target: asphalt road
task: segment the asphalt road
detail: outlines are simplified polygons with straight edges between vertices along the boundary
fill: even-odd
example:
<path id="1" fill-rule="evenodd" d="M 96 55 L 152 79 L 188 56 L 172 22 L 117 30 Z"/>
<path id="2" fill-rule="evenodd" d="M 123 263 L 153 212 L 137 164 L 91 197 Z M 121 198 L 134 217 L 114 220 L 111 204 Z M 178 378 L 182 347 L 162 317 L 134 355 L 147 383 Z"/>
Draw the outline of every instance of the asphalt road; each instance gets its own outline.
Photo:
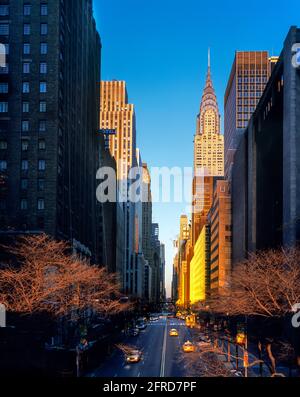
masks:
<path id="1" fill-rule="evenodd" d="M 190 332 L 182 320 L 161 318 L 158 321 L 148 324 L 146 330 L 140 332 L 139 336 L 135 337 L 128 337 L 123 343 L 135 347 L 143 352 L 143 358 L 139 363 L 131 364 L 125 363 L 123 354 L 119 351 L 115 351 L 112 356 L 105 361 L 100 368 L 93 372 L 90 376 L 95 377 L 176 377 L 189 376 L 185 373 L 184 364 L 182 361 L 182 347 L 183 343 L 191 338 Z M 179 332 L 179 337 L 170 337 L 169 332 L 172 328 L 176 328 Z"/>

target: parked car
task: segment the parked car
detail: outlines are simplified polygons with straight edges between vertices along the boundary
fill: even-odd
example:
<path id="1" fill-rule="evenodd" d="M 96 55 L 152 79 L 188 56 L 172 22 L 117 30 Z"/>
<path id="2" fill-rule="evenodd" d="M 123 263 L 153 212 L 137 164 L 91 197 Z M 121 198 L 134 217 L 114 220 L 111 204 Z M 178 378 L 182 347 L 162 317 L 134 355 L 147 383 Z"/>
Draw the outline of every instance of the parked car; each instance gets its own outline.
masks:
<path id="1" fill-rule="evenodd" d="M 142 352 L 138 350 L 134 350 L 125 355 L 125 361 L 128 363 L 137 363 L 141 361 L 142 357 Z"/>
<path id="2" fill-rule="evenodd" d="M 144 323 L 138 323 L 136 327 L 137 327 L 137 329 L 141 331 L 141 330 L 145 330 L 147 328 L 147 324 L 143 322 Z"/>
<path id="3" fill-rule="evenodd" d="M 129 336 L 135 337 L 139 335 L 139 329 L 135 327 L 136 328 L 131 328 L 129 331 Z"/>

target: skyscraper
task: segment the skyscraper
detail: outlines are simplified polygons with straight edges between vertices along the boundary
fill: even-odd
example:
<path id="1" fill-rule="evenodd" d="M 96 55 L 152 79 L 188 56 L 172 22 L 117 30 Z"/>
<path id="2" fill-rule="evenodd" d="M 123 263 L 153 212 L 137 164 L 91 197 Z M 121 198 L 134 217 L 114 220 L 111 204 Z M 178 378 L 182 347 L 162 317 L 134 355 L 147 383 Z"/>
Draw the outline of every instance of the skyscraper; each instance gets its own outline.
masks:
<path id="1" fill-rule="evenodd" d="M 128 172 L 131 167 L 136 165 L 136 127 L 134 105 L 128 103 L 128 96 L 125 81 L 101 81 L 100 100 L 100 128 L 104 130 L 106 129 L 115 130 L 115 135 L 111 135 L 109 138 L 109 147 L 112 155 L 115 159 L 117 163 L 117 174 L 119 180 L 126 180 L 128 176 Z"/>
<path id="2" fill-rule="evenodd" d="M 213 177 L 224 176 L 224 138 L 220 130 L 220 117 L 216 95 L 214 90 L 211 76 L 210 57 L 209 52 L 208 63 L 208 68 L 205 86 L 200 106 L 200 111 L 197 117 L 197 125 L 196 134 L 194 140 L 194 163 L 193 194 L 192 236 L 193 244 L 195 244 L 203 226 L 206 224 L 206 217 L 212 203 L 213 191 Z"/>
<path id="3" fill-rule="evenodd" d="M 300 145 L 300 85 L 299 70 L 291 61 L 293 55 L 291 49 L 300 42 L 300 29 L 292 25 L 285 40 L 281 54 L 260 100 L 236 151 L 232 177 L 233 233 L 233 266 L 246 258 L 251 252 L 284 246 L 288 247 L 295 246 L 300 240 L 300 157 L 298 152 Z"/>
<path id="4" fill-rule="evenodd" d="M 123 251 L 125 256 L 124 261 L 125 265 L 121 275 L 124 293 L 132 294 L 136 294 L 137 290 L 136 263 L 136 248 L 137 244 L 136 235 L 136 214 L 135 203 L 128 200 L 127 194 L 127 190 L 129 186 L 128 174 L 131 168 L 137 166 L 136 147 L 136 127 L 134 105 L 128 103 L 128 96 L 125 81 L 101 81 L 100 88 L 100 130 L 110 130 L 114 133 L 107 137 L 110 151 L 117 164 L 117 175 L 120 198 L 123 207 L 124 215 L 124 238 L 125 246 Z"/>
<path id="5" fill-rule="evenodd" d="M 75 252 L 81 255 L 99 261 L 99 248 L 97 218 L 98 205 L 95 198 L 96 186 L 96 174 L 99 164 L 99 154 L 100 142 L 96 134 L 99 121 L 99 93 L 97 85 L 100 80 L 100 54 L 101 44 L 93 16 L 91 0 L 73 0 L 43 2 L 36 0 L 25 2 L 18 0 L 9 0 L 0 17 L 0 40 L 9 50 L 7 67 L 0 69 L 1 100 L 0 127 L 0 163 L 5 179 L 0 205 L 0 227 L 2 237 L 14 236 L 19 234 L 44 232 L 58 239 L 65 239 L 70 241 Z"/>
<path id="6" fill-rule="evenodd" d="M 142 250 L 146 261 L 145 265 L 144 284 L 144 295 L 145 299 L 151 300 L 151 294 L 152 286 L 151 288 L 152 278 L 152 247 L 151 243 L 152 227 L 152 205 L 151 182 L 151 178 L 149 170 L 147 164 L 143 162 L 143 182 L 142 186 L 143 190 L 142 215 L 143 219 L 142 226 L 143 233 L 142 240 Z"/>
<path id="7" fill-rule="evenodd" d="M 226 90 L 224 102 L 224 128 L 225 150 L 225 176 L 229 179 L 235 152 L 237 148 L 240 138 L 248 124 L 249 121 L 263 92 L 272 70 L 277 61 L 277 57 L 269 57 L 268 51 L 236 51 L 235 57 Z"/>

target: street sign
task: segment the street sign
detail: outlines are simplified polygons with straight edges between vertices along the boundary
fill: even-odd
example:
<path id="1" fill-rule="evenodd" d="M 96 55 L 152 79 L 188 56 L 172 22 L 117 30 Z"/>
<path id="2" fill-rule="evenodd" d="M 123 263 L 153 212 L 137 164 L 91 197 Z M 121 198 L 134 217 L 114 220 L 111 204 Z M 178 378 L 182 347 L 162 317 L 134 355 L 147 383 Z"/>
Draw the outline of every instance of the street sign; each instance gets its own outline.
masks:
<path id="1" fill-rule="evenodd" d="M 243 362 L 244 368 L 248 368 L 249 366 L 249 356 L 247 351 L 245 349 L 244 352 L 244 357 Z"/>
<path id="2" fill-rule="evenodd" d="M 98 130 L 99 133 L 105 135 L 116 135 L 117 133 L 118 132 L 114 129 L 102 129 Z"/>

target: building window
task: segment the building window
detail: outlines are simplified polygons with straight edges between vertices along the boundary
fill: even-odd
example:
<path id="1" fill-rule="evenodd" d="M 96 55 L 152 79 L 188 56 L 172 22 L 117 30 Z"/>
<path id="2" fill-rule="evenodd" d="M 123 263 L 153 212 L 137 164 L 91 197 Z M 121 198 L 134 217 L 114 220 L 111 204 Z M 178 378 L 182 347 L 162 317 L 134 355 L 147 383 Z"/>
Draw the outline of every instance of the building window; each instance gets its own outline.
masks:
<path id="1" fill-rule="evenodd" d="M 2 172 L 7 170 L 7 161 L 5 160 L 1 160 L 0 163 L 0 171 Z"/>
<path id="2" fill-rule="evenodd" d="M 47 43 L 41 43 L 40 46 L 40 54 L 42 55 L 46 55 L 48 51 L 48 47 Z"/>
<path id="3" fill-rule="evenodd" d="M 23 73 L 26 74 L 30 73 L 30 63 L 26 62 L 24 63 L 23 64 Z"/>
<path id="4" fill-rule="evenodd" d="M 23 82 L 22 91 L 24 93 L 29 93 L 30 91 L 30 86 L 29 82 Z"/>
<path id="5" fill-rule="evenodd" d="M 31 14 L 31 5 L 29 4 L 24 4 L 23 9 L 23 15 L 26 16 L 30 16 Z"/>
<path id="6" fill-rule="evenodd" d="M 41 8 L 40 12 L 41 16 L 47 16 L 48 14 L 48 8 L 47 4 L 41 4 Z"/>
<path id="7" fill-rule="evenodd" d="M 38 170 L 41 171 L 45 171 L 46 167 L 46 163 L 45 160 L 39 160 L 38 165 Z"/>
<path id="8" fill-rule="evenodd" d="M 0 74 L 8 74 L 9 72 L 9 66 L 8 64 L 4 65 L 6 66 L 0 67 Z"/>
<path id="9" fill-rule="evenodd" d="M 5 50 L 5 55 L 9 55 L 10 51 L 10 45 L 7 43 L 4 44 Z"/>
<path id="10" fill-rule="evenodd" d="M 31 47 L 29 43 L 24 43 L 23 46 L 23 54 L 25 55 L 29 55 L 31 51 Z"/>
<path id="11" fill-rule="evenodd" d="M 39 123 L 39 131 L 41 132 L 45 132 L 46 130 L 46 121 L 44 120 L 40 120 Z"/>
<path id="12" fill-rule="evenodd" d="M 23 114 L 24 113 L 29 113 L 29 102 L 23 102 L 22 107 Z"/>
<path id="13" fill-rule="evenodd" d="M 8 83 L 0 83 L 0 94 L 8 93 Z"/>
<path id="14" fill-rule="evenodd" d="M 0 16 L 8 16 L 9 14 L 9 5 L 0 5 Z"/>
<path id="15" fill-rule="evenodd" d="M 47 72 L 47 63 L 43 62 L 41 63 L 40 64 L 40 74 L 46 74 Z"/>
<path id="16" fill-rule="evenodd" d="M 22 132 L 28 132 L 29 130 L 29 121 L 27 120 L 23 120 L 22 123 Z"/>
<path id="17" fill-rule="evenodd" d="M 40 29 L 41 36 L 42 35 L 47 35 L 48 33 L 48 27 L 47 23 L 42 23 Z"/>
<path id="18" fill-rule="evenodd" d="M 29 145 L 29 141 L 27 140 L 22 140 L 21 143 L 21 147 L 22 151 L 26 151 L 24 152 L 28 151 Z"/>
<path id="19" fill-rule="evenodd" d="M 28 188 L 28 179 L 23 178 L 22 180 L 21 178 L 21 190 L 27 190 Z"/>
<path id="20" fill-rule="evenodd" d="M 44 150 L 46 149 L 46 145 L 45 140 L 41 139 L 40 141 L 39 139 L 38 146 L 39 150 Z"/>
<path id="21" fill-rule="evenodd" d="M 47 91 L 47 83 L 45 82 L 40 82 L 40 93 L 46 93 Z"/>
<path id="22" fill-rule="evenodd" d="M 7 150 L 7 141 L 5 140 L 0 140 L 0 150 Z"/>
<path id="23" fill-rule="evenodd" d="M 29 165 L 28 160 L 22 160 L 21 167 L 22 171 L 28 171 L 29 167 Z"/>
<path id="24" fill-rule="evenodd" d="M 0 102 L 0 113 L 7 113 L 8 111 L 8 102 Z"/>
<path id="25" fill-rule="evenodd" d="M 24 24 L 23 27 L 23 34 L 27 36 L 28 35 L 30 35 L 31 31 L 31 29 L 30 24 Z"/>
<path id="26" fill-rule="evenodd" d="M 44 199 L 38 199 L 38 203 L 37 206 L 38 210 L 44 210 L 45 208 L 45 203 Z"/>
<path id="27" fill-rule="evenodd" d="M 21 203 L 20 204 L 21 210 L 27 210 L 28 208 L 28 203 L 27 199 L 21 199 Z"/>
<path id="28" fill-rule="evenodd" d="M 40 105 L 39 108 L 41 113 L 45 113 L 47 110 L 47 105 L 45 101 L 40 101 Z"/>
<path id="29" fill-rule="evenodd" d="M 9 34 L 9 24 L 5 23 L 0 23 L 0 35 L 8 36 Z"/>
<path id="30" fill-rule="evenodd" d="M 39 179 L 38 180 L 38 191 L 44 191 L 45 187 L 45 180 L 41 178 Z"/>

